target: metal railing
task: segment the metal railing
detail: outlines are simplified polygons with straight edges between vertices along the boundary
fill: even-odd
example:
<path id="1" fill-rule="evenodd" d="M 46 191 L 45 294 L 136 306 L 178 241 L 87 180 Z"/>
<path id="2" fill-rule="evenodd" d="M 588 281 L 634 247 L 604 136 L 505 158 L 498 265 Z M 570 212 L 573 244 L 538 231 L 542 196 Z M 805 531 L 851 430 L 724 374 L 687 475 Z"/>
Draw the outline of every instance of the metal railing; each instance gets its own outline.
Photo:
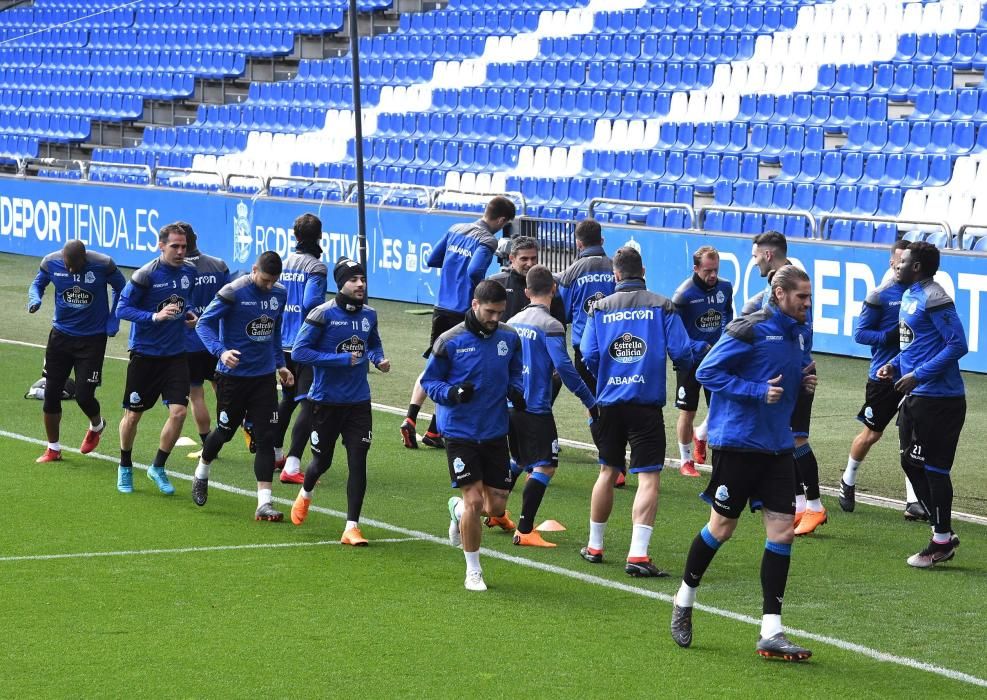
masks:
<path id="1" fill-rule="evenodd" d="M 700 209 L 698 223 L 698 227 L 702 229 L 709 211 L 715 211 L 771 215 L 800 216 L 807 220 L 812 238 L 819 238 L 817 220 L 811 212 L 804 210 L 784 210 L 756 207 L 741 207 L 729 205 L 706 205 Z"/>
<path id="2" fill-rule="evenodd" d="M 434 189 L 435 198 L 432 204 L 432 209 L 436 206 L 440 197 L 446 194 L 453 194 L 464 195 L 468 197 L 481 197 L 490 198 L 496 196 L 503 196 L 509 198 L 518 206 L 517 211 L 517 217 L 525 216 L 527 211 L 527 201 L 524 195 L 519 191 L 500 192 L 478 191 L 468 191 L 451 188 L 440 187 Z"/>
<path id="3" fill-rule="evenodd" d="M 545 265 L 554 273 L 559 273 L 566 269 L 577 257 L 575 241 L 575 229 L 578 222 L 522 216 L 518 216 L 514 222 L 514 235 L 528 236 L 539 242 L 539 263 Z"/>
<path id="4" fill-rule="evenodd" d="M 591 199 L 588 208 L 588 216 L 592 218 L 594 214 L 595 209 L 598 204 L 608 204 L 625 207 L 636 208 L 667 209 L 679 209 L 685 211 L 688 219 L 690 229 L 696 228 L 697 217 L 695 208 L 688 204 L 672 202 L 649 202 L 600 197 Z"/>
<path id="5" fill-rule="evenodd" d="M 817 229 L 818 237 L 824 240 L 829 240 L 828 236 L 823 235 L 827 225 L 834 221 L 844 220 L 851 221 L 864 221 L 878 223 L 891 223 L 898 226 L 905 225 L 931 226 L 941 228 L 947 237 L 947 247 L 952 247 L 953 235 L 951 225 L 944 220 L 921 220 L 865 215 L 857 215 L 834 213 L 821 216 Z"/>

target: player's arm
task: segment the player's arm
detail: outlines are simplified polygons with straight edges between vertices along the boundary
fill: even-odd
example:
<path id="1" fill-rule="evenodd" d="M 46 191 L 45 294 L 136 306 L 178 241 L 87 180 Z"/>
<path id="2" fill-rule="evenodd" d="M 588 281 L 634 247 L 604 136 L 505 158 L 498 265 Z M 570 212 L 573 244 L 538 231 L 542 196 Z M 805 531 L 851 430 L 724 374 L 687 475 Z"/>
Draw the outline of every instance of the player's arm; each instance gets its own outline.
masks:
<path id="1" fill-rule="evenodd" d="M 560 334 L 549 334 L 546 338 L 546 344 L 550 358 L 563 383 L 573 394 L 577 396 L 587 409 L 591 408 L 597 402 L 592 392 L 582 379 L 571 360 L 568 354 L 565 344 L 565 336 L 564 331 Z"/>
<path id="2" fill-rule="evenodd" d="M 725 330 L 727 325 L 734 319 L 733 294 L 733 289 L 731 285 L 727 284 L 724 290 L 727 299 L 723 320 L 721 324 L 721 330 Z"/>
<path id="3" fill-rule="evenodd" d="M 512 333 L 514 346 L 511 350 L 511 358 L 508 366 L 509 376 L 509 396 L 515 396 L 520 394 L 523 403 L 524 397 L 523 366 L 523 359 L 520 339 L 516 333 Z M 522 404 L 521 408 L 525 408 Z"/>
<path id="4" fill-rule="evenodd" d="M 41 267 L 29 288 L 28 293 L 28 311 L 33 314 L 40 308 L 45 289 L 51 280 L 47 270 L 43 267 Z"/>
<path id="5" fill-rule="evenodd" d="M 459 402 L 454 398 L 457 387 L 449 383 L 447 379 L 451 371 L 451 364 L 442 338 L 437 338 L 421 379 L 421 386 L 428 396 L 434 403 L 450 406 Z"/>
<path id="6" fill-rule="evenodd" d="M 327 288 L 327 275 L 315 273 L 310 275 L 306 281 L 303 293 L 303 313 L 307 313 L 324 302 Z"/>
<path id="7" fill-rule="evenodd" d="M 560 319 L 565 323 L 572 323 L 573 319 L 573 313 L 574 293 L 572 287 L 564 285 L 561 279 L 558 282 L 558 297 L 561 299 L 564 318 Z"/>
<path id="8" fill-rule="evenodd" d="M 141 270 L 137 270 L 133 275 L 131 279 L 124 287 L 119 298 L 116 315 L 121 320 L 127 320 L 133 323 L 153 323 L 155 312 L 142 310 L 140 306 L 144 299 L 151 283 L 148 275 Z"/>
<path id="9" fill-rule="evenodd" d="M 592 312 L 588 315 L 579 346 L 582 357 L 583 364 L 593 377 L 598 378 L 599 372 L 600 357 L 595 325 L 595 314 Z"/>
<path id="10" fill-rule="evenodd" d="M 195 328 L 197 334 L 208 351 L 217 358 L 221 357 L 225 351 L 230 349 L 225 347 L 220 334 L 220 322 L 232 311 L 235 301 L 232 296 L 227 296 L 224 289 L 212 300 L 197 320 Z"/>
<path id="11" fill-rule="evenodd" d="M 863 303 L 861 312 L 854 330 L 853 338 L 856 343 L 873 347 L 897 344 L 899 334 L 897 326 L 890 330 L 882 330 L 879 325 L 882 317 L 881 308 L 872 304 L 868 300 Z"/>
<path id="12" fill-rule="evenodd" d="M 299 363 L 322 367 L 349 367 L 352 363 L 352 354 L 348 352 L 342 353 L 320 351 L 322 339 L 326 328 L 326 323 L 319 309 L 313 309 L 302 324 L 296 336 L 292 351 L 292 359 Z"/>
<path id="13" fill-rule="evenodd" d="M 426 261 L 426 265 L 431 268 L 441 268 L 443 264 L 448 240 L 448 234 L 445 234 L 440 240 L 433 249 Z"/>
<path id="14" fill-rule="evenodd" d="M 952 362 L 957 361 L 968 353 L 968 346 L 964 330 L 961 322 L 953 304 L 949 304 L 929 310 L 929 318 L 945 342 L 944 348 L 935 355 L 915 368 L 914 375 L 919 381 L 927 381 L 945 372 Z"/>
<path id="15" fill-rule="evenodd" d="M 737 374 L 737 370 L 750 360 L 754 349 L 751 342 L 737 337 L 728 330 L 700 363 L 696 373 L 696 379 L 704 387 L 714 393 L 719 393 L 735 401 L 762 402 L 766 399 L 768 388 L 767 382 L 754 382 L 743 378 Z"/>
<path id="16" fill-rule="evenodd" d="M 762 291 L 747 301 L 742 308 L 740 316 L 746 316 L 760 310 L 764 304 L 764 292 Z"/>
<path id="17" fill-rule="evenodd" d="M 271 351 L 274 358 L 276 370 L 280 370 L 286 367 L 284 356 L 281 346 L 280 339 L 282 335 L 283 314 L 278 314 L 275 323 L 273 334 L 274 342 L 269 343 L 271 347 Z"/>
<path id="18" fill-rule="evenodd" d="M 114 266 L 112 270 L 107 277 L 107 281 L 111 288 L 110 305 L 106 326 L 106 335 L 113 337 L 119 330 L 120 320 L 117 316 L 117 310 L 119 303 L 121 294 L 126 285 L 126 280 L 118 268 Z"/>
<path id="19" fill-rule="evenodd" d="M 474 252 L 467 268 L 467 273 L 473 285 L 476 286 L 479 282 L 483 280 L 493 258 L 493 255 L 496 248 L 496 242 L 491 236 L 489 241 L 485 241 L 478 246 Z"/>
<path id="20" fill-rule="evenodd" d="M 694 340 L 688 336 L 680 315 L 676 313 L 673 305 L 669 301 L 663 309 L 663 323 L 666 340 L 666 350 L 676 369 L 690 369 L 693 365 L 694 357 L 706 352 L 708 345 L 705 341 Z"/>
<path id="21" fill-rule="evenodd" d="M 367 344 L 367 357 L 372 364 L 376 367 L 385 359 L 384 351 L 379 333 L 378 325 L 375 318 L 368 335 Z"/>

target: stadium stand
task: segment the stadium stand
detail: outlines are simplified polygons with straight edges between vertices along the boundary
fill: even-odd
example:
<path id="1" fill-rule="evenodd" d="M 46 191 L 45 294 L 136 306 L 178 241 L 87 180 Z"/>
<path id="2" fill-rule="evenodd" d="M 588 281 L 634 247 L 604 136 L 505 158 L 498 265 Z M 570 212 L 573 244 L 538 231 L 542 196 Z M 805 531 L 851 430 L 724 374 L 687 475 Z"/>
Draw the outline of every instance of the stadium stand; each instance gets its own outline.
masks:
<path id="1" fill-rule="evenodd" d="M 676 227 L 694 224 L 687 207 L 709 203 L 700 225 L 709 230 L 752 233 L 775 227 L 788 235 L 883 243 L 903 231 L 944 244 L 982 251 L 987 227 L 987 198 L 976 196 L 987 179 L 980 157 L 987 146 L 987 10 L 977 1 L 904 2 L 897 0 L 758 0 L 741 4 L 718 0 L 453 0 L 443 10 L 403 13 L 394 33 L 361 38 L 362 103 L 369 202 L 473 210 L 491 193 L 512 192 L 523 196 L 529 216 L 567 220 L 587 215 L 591 200 L 603 198 L 646 204 L 598 204 L 593 214 L 606 221 Z M 85 142 L 92 121 L 122 122 L 139 118 L 145 99 L 185 99 L 199 80 L 242 76 L 249 59 L 289 54 L 297 34 L 338 33 L 344 20 L 342 1 L 276 0 L 253 5 L 237 0 L 156 0 L 99 14 L 112 3 L 42 0 L 0 14 L 0 153 L 5 159 L 38 155 L 40 143 Z M 202 190 L 267 191 L 277 196 L 341 200 L 355 176 L 350 58 L 302 59 L 291 80 L 252 83 L 243 102 L 199 105 L 194 123 L 176 127 L 148 126 L 136 148 L 96 148 L 92 161 L 132 167 L 93 166 L 91 179 L 120 182 L 155 184 Z M 391 5 L 365 0 L 359 8 L 371 12 Z"/>

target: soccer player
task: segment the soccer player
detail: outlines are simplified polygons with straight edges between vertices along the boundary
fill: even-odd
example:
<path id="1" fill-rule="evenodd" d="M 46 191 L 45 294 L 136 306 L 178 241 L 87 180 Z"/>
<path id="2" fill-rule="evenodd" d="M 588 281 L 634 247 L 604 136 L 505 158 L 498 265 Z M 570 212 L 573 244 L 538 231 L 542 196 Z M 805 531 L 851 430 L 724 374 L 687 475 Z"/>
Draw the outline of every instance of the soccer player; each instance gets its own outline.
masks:
<path id="1" fill-rule="evenodd" d="M 523 492 L 521 514 L 514 537 L 514 545 L 555 547 L 534 530 L 534 522 L 538 509 L 557 467 L 557 429 L 552 410 L 553 388 L 552 376 L 557 372 L 565 384 L 591 411 L 595 410 L 596 400 L 573 366 L 566 350 L 565 329 L 562 323 L 550 314 L 549 309 L 555 295 L 556 284 L 550 270 L 543 265 L 534 265 L 526 274 L 526 293 L 531 303 L 512 318 L 512 325 L 520 338 L 523 362 L 524 410 L 515 406 L 510 413 L 510 444 L 512 455 L 520 469 L 530 473 Z"/>
<path id="2" fill-rule="evenodd" d="M 293 233 L 296 242 L 295 251 L 284 260 L 280 283 L 287 290 L 287 302 L 282 318 L 282 336 L 280 340 L 286 365 L 295 378 L 292 386 L 282 385 L 282 395 L 278 410 L 278 424 L 274 446 L 276 467 L 283 467 L 280 477 L 282 483 L 302 484 L 304 477 L 300 469 L 302 455 L 312 429 L 311 404 L 306 401 L 312 381 L 312 368 L 296 362 L 292 357 L 294 340 L 310 311 L 325 301 L 328 269 L 322 258 L 321 242 L 323 231 L 321 220 L 310 212 L 298 217 L 294 222 Z M 297 404 L 300 411 L 292 428 L 291 439 L 287 456 L 283 455 L 283 446 L 290 421 Z"/>
<path id="3" fill-rule="evenodd" d="M 672 299 L 689 336 L 701 345 L 695 348 L 696 364 L 721 335 L 722 331 L 733 319 L 733 288 L 731 282 L 719 278 L 719 253 L 713 246 L 702 246 L 693 253 L 693 274 L 679 286 Z M 706 463 L 707 424 L 705 420 L 697 429 L 693 428 L 699 400 L 700 384 L 695 380 L 695 363 L 692 367 L 684 368 L 677 373 L 676 406 L 679 411 L 676 429 L 681 462 L 680 471 L 682 475 L 696 477 L 701 476 L 695 467 L 695 462 Z M 704 389 L 707 407 L 710 399 L 709 391 Z"/>
<path id="4" fill-rule="evenodd" d="M 789 572 L 793 530 L 795 475 L 791 466 L 794 443 L 789 421 L 799 394 L 815 390 L 816 378 L 804 361 L 803 346 L 811 332 L 806 325 L 811 299 L 811 284 L 805 272 L 793 266 L 783 267 L 772 276 L 770 301 L 753 314 L 735 319 L 697 368 L 697 380 L 712 391 L 709 419 L 709 442 L 713 450 L 713 472 L 702 498 L 711 505 L 709 522 L 694 539 L 689 551 L 681 584 L 672 604 L 671 635 L 678 646 L 689 647 L 692 641 L 692 612 L 699 583 L 720 547 L 732 536 L 745 506 L 761 510 L 767 537 L 761 563 L 763 604 L 760 637 L 755 648 L 760 655 L 798 661 L 809 658 L 812 652 L 788 640 L 782 630 L 781 609 Z"/>
<path id="5" fill-rule="evenodd" d="M 856 418 L 864 425 L 852 443 L 846 469 L 840 481 L 839 504 L 844 512 L 853 512 L 855 505 L 855 488 L 858 469 L 871 448 L 881 439 L 884 429 L 896 415 L 903 396 L 895 390 L 893 384 L 877 379 L 877 371 L 899 352 L 899 336 L 898 321 L 901 298 L 905 287 L 895 279 L 897 265 L 909 242 L 900 239 L 893 246 L 890 260 L 891 278 L 870 292 L 864 302 L 854 333 L 855 342 L 870 346 L 872 358 L 865 393 L 865 401 Z M 907 494 L 905 512 L 906 519 L 928 519 L 927 515 L 918 502 L 910 482 L 905 478 Z"/>
<path id="6" fill-rule="evenodd" d="M 928 568 L 953 558 L 960 539 L 951 530 L 951 514 L 953 491 L 950 473 L 966 412 L 965 389 L 958 362 L 968 351 L 964 330 L 951 298 L 933 278 L 940 265 L 940 252 L 933 244 L 913 241 L 903 253 L 896 269 L 897 281 L 906 288 L 902 297 L 899 315 L 900 352 L 878 371 L 877 378 L 883 381 L 897 380 L 893 388 L 906 396 L 899 411 L 899 443 L 902 467 L 933 525 L 932 539 L 927 547 L 907 559 L 908 565 L 919 568 Z"/>
<path id="7" fill-rule="evenodd" d="M 291 510 L 291 520 L 296 525 L 301 525 L 307 516 L 313 492 L 320 478 L 331 466 L 336 442 L 341 436 L 347 455 L 348 474 L 347 489 L 347 518 L 341 540 L 342 545 L 365 546 L 369 543 L 360 531 L 359 522 L 367 486 L 367 457 L 372 441 L 372 419 L 368 375 L 370 362 L 384 373 L 390 371 L 390 362 L 385 357 L 378 331 L 376 311 L 366 303 L 366 273 L 362 264 L 346 258 L 339 258 L 332 272 L 339 292 L 334 299 L 318 306 L 310 312 L 296 337 L 292 354 L 297 362 L 314 368 L 314 379 L 308 396 L 313 406 L 311 447 L 313 455 L 305 473 L 303 484 Z"/>
<path id="8" fill-rule="evenodd" d="M 283 514 L 272 506 L 272 482 L 274 470 L 274 435 L 277 428 L 277 392 L 274 381 L 275 371 L 281 383 L 290 385 L 294 381 L 291 372 L 286 368 L 280 347 L 282 315 L 287 295 L 285 289 L 277 281 L 282 271 L 282 260 L 275 251 L 267 251 L 260 255 L 250 272 L 222 288 L 199 318 L 195 329 L 208 350 L 217 358 L 217 426 L 207 437 L 193 479 L 192 498 L 196 505 L 203 506 L 207 502 L 210 465 L 224 444 L 232 438 L 245 417 L 252 423 L 256 445 L 254 460 L 258 504 L 254 520 L 275 522 L 283 520 Z"/>
<path id="9" fill-rule="evenodd" d="M 439 290 L 433 313 L 429 346 L 423 356 L 428 359 L 436 340 L 441 334 L 463 322 L 466 314 L 471 308 L 474 289 L 485 276 L 497 247 L 496 234 L 513 221 L 517 211 L 514 203 L 505 197 L 499 196 L 490 199 L 482 218 L 472 223 L 454 225 L 436 245 L 427 261 L 428 267 L 441 268 Z M 420 377 L 416 380 L 406 417 L 400 428 L 403 443 L 406 448 L 417 449 L 416 419 L 426 395 Z M 422 441 L 428 447 L 442 448 L 444 444 L 437 427 L 437 419 L 434 414 Z"/>
<path id="10" fill-rule="evenodd" d="M 122 293 L 117 310 L 118 319 L 132 321 L 129 344 L 130 354 L 123 403 L 124 413 L 119 428 L 121 452 L 116 488 L 122 493 L 133 492 L 132 451 L 139 423 L 145 411 L 151 408 L 159 396 L 168 409 L 168 417 L 160 433 L 159 448 L 147 475 L 164 495 L 175 493 L 165 470 L 166 462 L 180 434 L 186 417 L 190 383 L 185 348 L 185 328 L 194 326 L 197 318 L 189 307 L 195 287 L 196 267 L 186 260 L 187 240 L 185 229 L 174 223 L 162 227 L 158 233 L 160 255 L 134 272 Z"/>
<path id="11" fill-rule="evenodd" d="M 522 355 L 518 335 L 511 327 L 500 323 L 506 304 L 506 292 L 503 286 L 491 280 L 483 280 L 477 285 L 464 321 L 438 336 L 421 379 L 422 387 L 435 403 L 438 429 L 445 438 L 449 473 L 453 487 L 460 489 L 461 497 L 451 497 L 448 502 L 450 519 L 449 538 L 454 546 L 462 546 L 466 561 L 465 589 L 473 591 L 486 591 L 479 557 L 481 538 L 481 514 L 506 519 L 506 504 L 512 481 L 509 465 L 507 400 L 511 400 L 516 409 L 525 409 L 522 376 Z"/>
<path id="12" fill-rule="evenodd" d="M 592 425 L 601 468 L 592 492 L 589 543 L 579 552 L 583 558 L 596 564 L 603 561 L 605 528 L 613 507 L 613 488 L 617 475 L 625 469 L 625 449 L 630 445 L 630 471 L 639 475 L 632 513 L 632 537 L 625 567 L 626 574 L 637 577 L 655 577 L 668 575 L 652 563 L 648 551 L 657 510 L 660 479 L 665 457 L 665 438 L 662 408 L 666 401 L 666 353 L 677 368 L 689 367 L 693 360 L 692 344 L 671 300 L 647 290 L 641 256 L 634 248 L 622 247 L 616 253 L 612 262 L 617 291 L 595 303 L 589 312 L 581 338 L 580 348 L 587 370 L 594 376 L 600 417 Z"/>
<path id="13" fill-rule="evenodd" d="M 105 424 L 95 392 L 101 381 L 107 337 L 115 335 L 120 327 L 115 314 L 120 294 L 126 282 L 111 257 L 88 251 L 80 240 L 70 240 L 61 249 L 43 258 L 38 272 L 28 291 L 28 312 L 35 313 L 40 309 L 46 286 L 53 284 L 55 293 L 53 324 L 46 347 L 44 368 L 46 377 L 43 408 L 43 417 L 47 440 L 45 452 L 35 461 L 41 463 L 61 460 L 60 430 L 62 393 L 70 374 L 74 369 L 77 389 L 75 400 L 90 422 L 79 451 L 84 454 L 91 452 L 98 446 Z M 113 290 L 108 299 L 107 286 Z"/>
<path id="14" fill-rule="evenodd" d="M 211 425 L 211 415 L 205 400 L 204 385 L 207 381 L 213 383 L 215 378 L 216 358 L 207 350 L 193 327 L 185 327 L 185 347 L 189 370 L 190 387 L 189 400 L 197 432 L 203 445 L 210 431 Z M 200 252 L 197 246 L 197 236 L 191 225 L 185 222 L 176 222 L 186 233 L 187 246 L 186 259 L 196 267 L 196 279 L 189 303 L 189 309 L 195 316 L 200 316 L 219 290 L 229 282 L 230 272 L 226 263 L 218 258 Z"/>
<path id="15" fill-rule="evenodd" d="M 809 534 L 828 521 L 827 514 L 820 497 L 818 462 L 809 442 L 809 434 L 814 393 L 802 392 L 798 396 L 792 416 L 791 426 L 795 439 L 794 461 L 796 472 L 796 497 L 795 534 L 799 536 Z M 771 296 L 770 276 L 783 266 L 791 264 L 787 257 L 787 240 L 783 234 L 771 230 L 755 237 L 752 249 L 752 256 L 762 277 L 769 279 L 766 291 L 750 299 L 741 312 L 745 315 L 759 309 Z M 811 333 L 810 340 L 804 348 L 806 365 L 811 362 Z M 812 315 L 810 309 L 806 324 L 811 332 L 812 328 Z"/>

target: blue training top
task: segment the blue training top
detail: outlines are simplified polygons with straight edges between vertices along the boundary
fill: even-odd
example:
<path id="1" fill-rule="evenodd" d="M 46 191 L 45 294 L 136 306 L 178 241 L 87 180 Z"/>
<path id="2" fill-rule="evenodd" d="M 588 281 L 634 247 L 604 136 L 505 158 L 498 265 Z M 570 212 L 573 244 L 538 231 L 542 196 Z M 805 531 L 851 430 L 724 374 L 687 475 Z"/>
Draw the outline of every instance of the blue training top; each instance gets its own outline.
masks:
<path id="1" fill-rule="evenodd" d="M 186 255 L 186 260 L 192 262 L 196 269 L 195 287 L 192 292 L 189 304 L 189 310 L 199 317 L 221 288 L 230 281 L 230 272 L 226 263 L 221 259 L 195 251 L 190 255 Z M 201 352 L 206 350 L 194 327 L 190 328 L 186 327 L 185 332 L 186 342 L 185 346 L 186 352 Z"/>
<path id="2" fill-rule="evenodd" d="M 119 319 L 115 316 L 120 294 L 127 283 L 111 257 L 86 250 L 84 266 L 78 273 L 69 273 L 60 250 L 43 257 L 38 272 L 28 291 L 29 305 L 41 304 L 47 284 L 53 284 L 55 292 L 53 327 L 61 333 L 72 336 L 115 335 L 119 328 Z M 107 285 L 112 288 L 112 296 L 108 298 Z"/>
<path id="3" fill-rule="evenodd" d="M 877 371 L 893 359 L 899 352 L 899 313 L 904 287 L 892 279 L 870 292 L 863 303 L 862 310 L 854 330 L 854 342 L 870 346 L 872 358 L 868 378 L 877 382 Z"/>
<path id="4" fill-rule="evenodd" d="M 440 240 L 426 261 L 429 268 L 441 268 L 439 291 L 435 304 L 435 308 L 462 314 L 470 308 L 473 292 L 477 284 L 483 279 L 496 251 L 497 242 L 486 222 L 481 219 L 471 223 L 454 225 Z"/>
<path id="5" fill-rule="evenodd" d="M 558 282 L 559 294 L 562 298 L 565 308 L 566 320 L 572 324 L 572 333 L 571 342 L 574 347 L 579 347 L 587 317 L 595 303 L 614 292 L 616 285 L 611 259 L 607 257 L 602 246 L 590 246 L 582 250 L 575 261 L 560 275 Z"/>
<path id="6" fill-rule="evenodd" d="M 142 355 L 163 357 L 183 354 L 185 350 L 185 314 L 194 291 L 196 272 L 195 266 L 187 260 L 179 267 L 168 265 L 159 257 L 135 271 L 123 291 L 117 309 L 118 318 L 132 322 L 128 349 Z M 177 304 L 180 312 L 176 318 L 159 322 L 152 321 L 153 315 L 170 304 Z"/>
<path id="7" fill-rule="evenodd" d="M 313 254 L 295 251 L 285 259 L 279 281 L 287 293 L 287 303 L 282 317 L 281 346 L 284 351 L 291 351 L 296 337 L 310 311 L 325 301 L 327 285 L 327 265 Z"/>
<path id="8" fill-rule="evenodd" d="M 714 286 L 708 286 L 694 273 L 680 285 L 672 297 L 672 301 L 683 321 L 687 334 L 694 340 L 700 341 L 709 347 L 715 344 L 722 332 L 733 319 L 733 286 L 728 280 L 718 279 Z"/>

